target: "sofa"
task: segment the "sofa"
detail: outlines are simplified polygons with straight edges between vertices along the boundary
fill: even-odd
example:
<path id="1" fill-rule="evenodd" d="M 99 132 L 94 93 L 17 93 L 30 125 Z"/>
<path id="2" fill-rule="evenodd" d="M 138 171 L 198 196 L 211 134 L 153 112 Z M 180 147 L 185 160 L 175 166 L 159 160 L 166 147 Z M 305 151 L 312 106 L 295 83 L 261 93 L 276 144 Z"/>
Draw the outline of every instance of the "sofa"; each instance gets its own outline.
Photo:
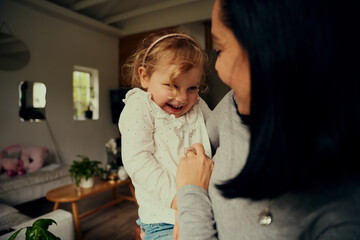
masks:
<path id="1" fill-rule="evenodd" d="M 12 145 L 0 151 L 0 159 L 2 164 L 3 170 L 0 169 L 0 202 L 13 206 L 40 198 L 45 196 L 49 190 L 68 184 L 72 183 L 69 171 L 70 166 L 60 163 L 54 155 L 45 147 L 26 147 L 18 145 Z M 24 169 L 26 173 L 12 175 L 5 171 L 6 169 L 11 168 L 11 163 L 19 164 L 19 162 Z M 18 167 L 20 166 L 12 166 L 12 168 Z"/>
<path id="2" fill-rule="evenodd" d="M 0 231 L 9 228 L 14 229 L 14 231 L 3 234 L 5 235 L 0 235 L 0 240 L 8 240 L 13 233 L 23 227 L 27 227 L 32 225 L 37 219 L 42 218 L 53 219 L 57 224 L 50 225 L 48 230 L 56 236 L 64 240 L 74 240 L 74 230 L 73 217 L 71 213 L 61 209 L 58 209 L 33 219 L 26 215 L 22 214 L 16 209 L 11 206 L 1 203 L 0 204 Z M 19 240 L 25 240 L 25 235 L 26 229 L 22 229 L 16 239 Z"/>
<path id="3" fill-rule="evenodd" d="M 43 197 L 45 197 L 47 192 L 52 189 L 55 188 L 72 183 L 69 171 L 69 166 L 53 163 L 46 166 L 39 170 L 32 172 L 28 172 L 27 174 L 20 176 L 8 177 L 4 174 L 0 174 L 0 201 L 9 205 L 13 206 L 30 201 Z"/>

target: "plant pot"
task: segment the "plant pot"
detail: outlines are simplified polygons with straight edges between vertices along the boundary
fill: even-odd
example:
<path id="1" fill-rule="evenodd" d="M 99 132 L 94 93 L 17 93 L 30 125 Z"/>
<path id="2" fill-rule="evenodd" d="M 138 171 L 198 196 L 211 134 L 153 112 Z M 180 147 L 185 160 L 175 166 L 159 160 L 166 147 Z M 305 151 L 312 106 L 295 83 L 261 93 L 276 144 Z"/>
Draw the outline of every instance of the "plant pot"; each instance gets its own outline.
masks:
<path id="1" fill-rule="evenodd" d="M 128 177 L 128 175 L 124 167 L 122 166 L 120 166 L 117 173 L 119 177 L 120 180 L 126 180 Z"/>
<path id="2" fill-rule="evenodd" d="M 92 119 L 93 115 L 93 111 L 89 110 L 85 111 L 85 118 L 88 119 Z"/>
<path id="3" fill-rule="evenodd" d="M 80 186 L 82 188 L 90 188 L 94 186 L 94 177 L 92 177 L 86 180 L 84 176 L 82 179 L 81 177 Z"/>

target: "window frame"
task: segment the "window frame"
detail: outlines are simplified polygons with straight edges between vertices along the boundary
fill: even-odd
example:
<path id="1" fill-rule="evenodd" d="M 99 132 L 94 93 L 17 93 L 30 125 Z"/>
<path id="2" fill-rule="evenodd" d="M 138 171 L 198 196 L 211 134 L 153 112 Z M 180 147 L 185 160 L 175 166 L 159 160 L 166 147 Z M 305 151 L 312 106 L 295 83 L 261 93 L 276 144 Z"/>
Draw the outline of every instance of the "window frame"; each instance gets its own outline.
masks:
<path id="1" fill-rule="evenodd" d="M 79 121 L 88 120 L 99 120 L 99 72 L 97 69 L 74 65 L 72 73 L 72 86 L 73 92 L 72 96 L 73 110 L 73 120 Z M 85 88 L 89 88 L 86 91 L 86 97 L 84 101 L 80 99 L 83 94 L 81 94 L 81 90 L 82 86 L 80 84 L 76 87 L 74 83 L 75 79 L 74 75 L 76 71 L 77 72 L 89 74 L 89 81 Z M 77 107 L 75 106 L 80 106 L 84 104 L 86 101 L 85 105 L 87 106 L 91 106 L 92 116 L 91 118 L 86 118 L 84 114 L 78 114 Z M 75 88 L 81 88 L 76 91 L 80 91 L 79 97 L 75 100 Z M 80 112 L 84 112 L 82 107 Z M 85 111 L 88 110 L 86 106 Z"/>

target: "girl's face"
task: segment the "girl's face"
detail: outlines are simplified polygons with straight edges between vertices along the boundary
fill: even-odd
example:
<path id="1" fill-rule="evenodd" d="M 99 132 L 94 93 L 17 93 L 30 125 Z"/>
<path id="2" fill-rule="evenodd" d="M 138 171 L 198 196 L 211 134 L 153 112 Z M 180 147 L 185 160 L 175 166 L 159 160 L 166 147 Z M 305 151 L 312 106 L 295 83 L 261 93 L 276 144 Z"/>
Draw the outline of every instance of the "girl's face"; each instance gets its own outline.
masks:
<path id="1" fill-rule="evenodd" d="M 173 64 L 170 64 L 166 61 L 160 59 L 158 66 L 151 76 L 146 75 L 146 70 L 142 67 L 139 68 L 139 73 L 142 87 L 151 93 L 153 101 L 165 111 L 169 114 L 173 114 L 177 118 L 188 112 L 197 101 L 199 88 L 202 75 L 202 68 L 199 67 L 193 68 L 173 79 L 174 88 L 176 89 L 176 97 L 170 81 L 171 75 L 176 71 L 178 66 Z"/>
<path id="2" fill-rule="evenodd" d="M 221 80 L 227 85 L 233 89 L 235 98 L 238 104 L 238 108 L 239 112 L 246 115 L 250 114 L 251 87 L 250 70 L 250 66 L 247 53 L 239 43 L 231 30 L 224 25 L 220 17 L 221 6 L 219 0 L 216 0 L 212 14 L 212 34 L 218 56 L 216 62 L 215 67 Z"/>

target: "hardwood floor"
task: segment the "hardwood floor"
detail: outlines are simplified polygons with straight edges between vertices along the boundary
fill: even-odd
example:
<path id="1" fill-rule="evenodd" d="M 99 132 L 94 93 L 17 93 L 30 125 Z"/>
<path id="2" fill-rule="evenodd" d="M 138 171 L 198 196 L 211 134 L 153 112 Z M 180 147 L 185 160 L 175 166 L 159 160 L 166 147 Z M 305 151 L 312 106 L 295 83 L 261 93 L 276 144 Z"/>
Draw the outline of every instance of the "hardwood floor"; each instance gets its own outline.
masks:
<path id="1" fill-rule="evenodd" d="M 134 202 L 124 201 L 113 206 L 95 213 L 80 220 L 83 238 L 83 240 L 96 240 L 100 239 L 105 240 L 109 239 L 120 240 L 131 240 L 135 239 L 134 232 L 136 226 L 135 222 L 138 216 L 137 213 L 137 206 Z M 16 206 L 17 209 L 24 214 L 33 217 L 37 217 L 52 210 L 54 204 L 45 198 L 43 198 L 26 203 Z M 111 197 L 111 190 L 86 199 L 79 201 L 79 212 L 81 213 L 107 202 Z M 118 193 L 130 195 L 130 192 L 126 186 L 122 186 L 118 188 Z M 71 212 L 71 204 L 64 203 L 59 205 L 59 208 Z"/>

